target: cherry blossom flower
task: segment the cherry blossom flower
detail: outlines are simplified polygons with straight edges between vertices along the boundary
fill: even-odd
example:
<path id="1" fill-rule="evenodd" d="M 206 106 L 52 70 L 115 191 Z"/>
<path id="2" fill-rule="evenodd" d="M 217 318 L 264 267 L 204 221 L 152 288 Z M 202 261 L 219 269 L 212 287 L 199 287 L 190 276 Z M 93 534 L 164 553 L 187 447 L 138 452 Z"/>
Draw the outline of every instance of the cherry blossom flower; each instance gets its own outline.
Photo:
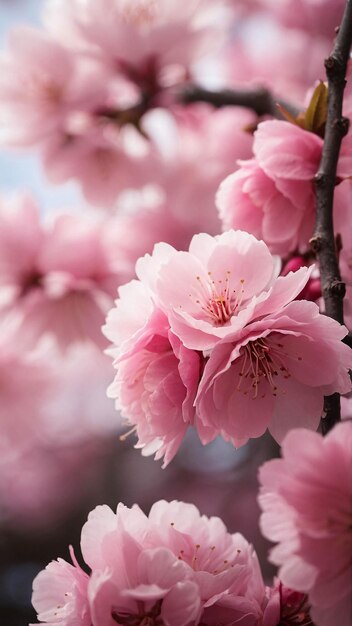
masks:
<path id="1" fill-rule="evenodd" d="M 81 186 L 83 194 L 89 203 L 100 208 L 112 208 L 119 194 L 127 188 L 141 187 L 147 183 L 153 169 L 154 163 L 151 144 L 131 125 L 121 128 L 107 119 L 101 119 L 95 112 L 76 116 L 80 121 L 71 132 L 63 132 L 55 134 L 47 140 L 43 150 L 43 163 L 49 180 L 55 184 L 61 184 L 69 180 L 77 180 Z"/>
<path id="2" fill-rule="evenodd" d="M 10 36 L 8 50 L 0 57 L 0 140 L 3 145 L 24 147 L 43 142 L 47 138 L 63 130 L 68 116 L 75 109 L 86 111 L 97 105 L 101 100 L 102 78 L 92 62 L 84 64 L 80 63 L 78 58 L 59 43 L 46 34 L 33 28 L 23 26 L 13 30 Z"/>
<path id="3" fill-rule="evenodd" d="M 216 17 L 220 11 L 205 0 L 191 0 L 181 13 L 177 0 L 110 0 L 88 1 L 83 4 L 78 0 L 59 2 L 52 0 L 47 5 L 44 18 L 47 29 L 60 41 L 64 40 L 67 46 L 95 56 L 135 81 L 146 92 L 150 92 L 153 97 L 163 84 L 183 80 L 187 77 L 192 63 L 208 50 L 211 43 L 216 44 L 215 35 L 219 36 Z"/>
<path id="4" fill-rule="evenodd" d="M 160 623 L 175 626 L 213 625 L 215 608 L 222 607 L 222 612 L 228 619 L 230 609 L 234 611 L 231 621 L 223 622 L 229 624 L 239 621 L 247 626 L 254 626 L 252 606 L 258 606 L 257 617 L 261 617 L 261 607 L 267 604 L 266 592 L 255 552 L 240 533 L 230 534 L 219 518 L 201 516 L 196 506 L 175 501 L 171 502 L 159 501 L 152 508 L 148 517 L 135 505 L 130 509 L 119 504 L 116 514 L 107 506 L 99 506 L 90 513 L 81 535 L 81 547 L 83 558 L 92 571 L 86 592 L 86 579 L 84 574 L 84 593 L 77 595 L 82 588 L 75 586 L 72 594 L 72 579 L 81 576 L 63 561 L 55 562 L 38 575 L 34 583 L 34 606 L 41 612 L 38 619 L 50 621 L 59 604 L 70 620 L 77 609 L 77 623 L 86 626 L 82 616 L 88 614 L 87 599 L 92 624 L 125 624 Z M 71 621 L 61 621 L 66 626 L 71 626 Z M 61 575 L 58 581 L 58 566 Z"/>
<path id="5" fill-rule="evenodd" d="M 170 332 L 167 319 L 163 313 L 155 309 L 142 284 L 133 281 L 120 289 L 121 300 L 116 302 L 117 307 L 110 312 L 103 330 L 106 336 L 115 342 L 115 346 L 109 351 L 118 356 L 113 364 L 117 370 L 116 376 L 108 391 L 108 396 L 116 399 L 116 407 L 133 427 L 131 432 L 136 432 L 138 439 L 137 448 L 142 448 L 142 455 L 155 454 L 156 459 L 164 458 L 164 467 L 169 463 L 176 453 L 188 427 L 194 420 L 194 403 L 201 367 L 201 360 L 199 354 L 184 347 L 178 338 Z M 129 329 L 131 334 L 124 342 L 122 333 L 126 334 L 125 314 L 128 306 L 135 312 L 134 317 L 130 316 Z M 143 296 L 146 303 L 136 310 L 134 298 Z"/>
<path id="6" fill-rule="evenodd" d="M 79 341 L 92 341 L 101 346 L 105 345 L 100 329 L 119 280 L 115 265 L 109 251 L 109 247 L 105 241 L 105 232 L 108 227 L 104 219 L 93 214 L 84 216 L 64 214 L 57 216 L 50 225 L 42 225 L 39 216 L 39 209 L 31 199 L 20 196 L 8 202 L 4 197 L 0 212 L 0 282 L 2 289 L 0 306 L 1 310 L 16 316 L 19 334 L 26 345 L 34 345 L 43 334 L 48 333 L 55 336 L 60 346 L 64 349 L 72 343 Z"/>
<path id="7" fill-rule="evenodd" d="M 91 626 L 91 619 L 87 595 L 87 588 L 89 577 L 78 564 L 71 546 L 70 551 L 73 565 L 60 558 L 56 561 L 52 561 L 45 569 L 38 574 L 33 583 L 32 603 L 38 614 L 38 620 L 47 624 L 59 624 L 63 626 Z"/>
<path id="8" fill-rule="evenodd" d="M 261 467 L 259 475 L 261 486 L 259 502 L 262 509 L 261 528 L 265 537 L 279 544 L 271 550 L 270 560 L 280 566 L 279 575 L 283 583 L 291 588 L 308 594 L 312 620 L 318 626 L 326 626 L 336 623 L 346 626 L 350 623 L 352 608 L 351 600 L 352 542 L 351 522 L 352 450 L 352 421 L 346 421 L 339 424 L 324 438 L 319 434 L 300 429 L 291 430 L 282 443 L 282 458 L 269 461 Z"/>
<path id="9" fill-rule="evenodd" d="M 304 268 L 288 277 L 276 278 L 279 270 L 277 261 L 270 253 L 265 243 L 242 231 L 229 231 L 215 237 L 202 233 L 193 237 L 188 252 L 177 252 L 170 247 L 156 245 L 152 256 L 147 255 L 138 261 L 136 267 L 137 274 L 143 282 L 150 285 L 155 302 L 163 309 L 168 317 L 171 329 L 181 340 L 186 347 L 197 350 L 209 350 L 221 339 L 243 327 L 257 316 L 264 314 L 260 311 L 260 302 L 268 299 L 268 306 L 272 301 L 272 311 L 283 306 L 297 295 L 309 278 L 308 270 Z"/>
<path id="10" fill-rule="evenodd" d="M 337 392 L 346 394 L 352 389 L 348 371 L 352 366 L 351 350 L 341 341 L 348 330 L 331 319 L 321 315 L 315 303 L 301 300 L 293 302 L 306 288 L 313 268 L 299 267 L 297 271 L 278 277 L 278 265 L 264 243 L 241 231 L 230 231 L 215 237 L 202 233 L 193 237 L 189 252 L 180 252 L 165 243 L 156 245 L 152 254 L 138 260 L 136 267 L 138 278 L 121 287 L 114 308 L 109 312 L 103 332 L 113 344 L 109 351 L 115 359 L 116 377 L 109 389 L 109 395 L 116 399 L 116 405 L 138 436 L 138 445 L 146 455 L 156 452 L 156 458 L 164 457 L 164 466 L 168 464 L 177 451 L 188 426 L 195 427 L 203 444 L 207 444 L 220 434 L 236 446 L 241 446 L 252 437 L 259 437 L 268 428 L 279 443 L 299 418 L 303 427 L 316 429 L 323 411 L 324 396 Z M 314 367 L 318 358 L 321 368 Z"/>
<path id="11" fill-rule="evenodd" d="M 320 163 L 323 141 L 320 137 L 288 122 L 274 120 L 260 123 L 255 133 L 253 146 L 254 158 L 241 163 L 240 169 L 226 178 L 220 186 L 217 197 L 217 204 L 224 229 L 239 228 L 252 233 L 266 242 L 272 252 L 284 256 L 296 250 L 305 251 L 313 231 L 315 215 L 315 195 L 313 180 Z M 349 147 L 351 137 L 347 136 L 342 148 L 338 168 L 338 174 L 341 178 L 348 177 L 352 171 L 352 166 Z"/>
<path id="12" fill-rule="evenodd" d="M 291 30 L 270 23 L 269 32 L 263 37 L 253 42 L 251 38 L 245 37 L 235 40 L 225 51 L 224 57 L 221 61 L 224 67 L 227 83 L 233 84 L 238 88 L 263 86 L 271 90 L 278 99 L 285 99 L 289 96 L 290 101 L 296 104 L 304 105 L 307 91 L 317 79 L 324 79 L 325 73 L 323 61 L 331 51 L 331 41 L 327 38 L 298 30 Z"/>
<path id="13" fill-rule="evenodd" d="M 338 26 L 341 20 L 345 4 L 344 0 L 259 0 L 263 7 L 272 12 L 284 25 L 310 32 L 315 35 L 324 35 L 332 39 L 335 33 L 334 29 Z"/>
<path id="14" fill-rule="evenodd" d="M 351 350 L 341 342 L 348 330 L 331 319 L 320 314 L 318 306 L 311 302 L 299 301 L 290 303 L 275 313 L 264 316 L 260 321 L 254 321 L 240 330 L 229 335 L 214 347 L 206 364 L 196 399 L 197 413 L 204 425 L 218 429 L 224 438 L 232 441 L 235 446 L 243 445 L 251 437 L 259 437 L 267 428 L 279 443 L 291 428 L 299 423 L 310 429 L 317 429 L 323 410 L 324 396 L 335 392 L 346 393 L 352 389 L 348 371 L 351 367 Z M 321 364 L 320 368 L 315 367 L 317 362 Z"/>

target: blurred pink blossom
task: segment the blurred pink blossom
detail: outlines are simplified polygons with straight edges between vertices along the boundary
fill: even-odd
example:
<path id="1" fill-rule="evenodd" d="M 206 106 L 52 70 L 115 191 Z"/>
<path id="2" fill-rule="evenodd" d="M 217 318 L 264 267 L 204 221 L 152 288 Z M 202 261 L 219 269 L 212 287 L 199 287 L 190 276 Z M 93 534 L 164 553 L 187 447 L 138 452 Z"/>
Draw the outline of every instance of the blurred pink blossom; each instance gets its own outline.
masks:
<path id="1" fill-rule="evenodd" d="M 241 40 L 235 40 L 226 51 L 220 62 L 225 69 L 225 76 L 227 83 L 234 84 L 238 89 L 242 86 L 253 87 L 260 85 L 271 90 L 276 98 L 289 100 L 297 105 L 304 104 L 307 90 L 319 79 L 324 80 L 325 72 L 323 60 L 327 57 L 331 50 L 331 41 L 325 37 L 313 36 L 309 33 L 297 30 L 290 30 L 277 26 L 270 25 L 268 32 L 262 39 L 245 37 Z"/>
<path id="2" fill-rule="evenodd" d="M 298 28 L 304 31 L 308 31 L 314 35 L 323 35 L 329 37 L 332 42 L 335 32 L 335 28 L 339 26 L 345 5 L 345 0 L 258 0 L 259 3 L 286 26 L 291 27 Z"/>
<path id="3" fill-rule="evenodd" d="M 3 314 L 10 313 L 17 318 L 18 332 L 26 345 L 33 345 L 46 333 L 53 335 L 63 350 L 72 343 L 79 341 L 91 341 L 103 347 L 104 339 L 100 330 L 106 312 L 111 304 L 119 279 L 105 239 L 105 233 L 109 227 L 102 217 L 93 214 L 75 215 L 59 215 L 49 224 L 41 224 L 38 208 L 32 200 L 24 195 L 11 200 L 3 198 L 0 210 L 0 283 L 1 287 L 0 306 Z"/>
<path id="4" fill-rule="evenodd" d="M 271 310 L 280 308 L 295 296 L 308 280 L 307 270 L 303 269 L 290 277 L 277 279 L 279 268 L 277 261 L 270 253 L 265 243 L 245 232 L 232 230 L 213 237 L 204 233 L 193 236 L 188 252 L 178 251 L 161 244 L 156 245 L 152 256 L 147 255 L 138 261 L 136 267 L 137 274 L 142 282 L 149 283 L 155 302 L 166 312 L 172 331 L 179 337 L 186 347 L 196 350 L 208 350 L 214 347 L 219 340 L 246 326 L 249 322 L 262 314 L 260 303 L 268 299 L 274 298 Z"/>
<path id="5" fill-rule="evenodd" d="M 98 85 L 92 86 L 92 68 L 79 67 L 76 58 L 58 42 L 53 40 L 46 34 L 29 27 L 21 26 L 11 32 L 8 50 L 0 56 L 0 140 L 3 145 L 25 147 L 42 141 L 63 128 L 66 117 L 73 108 L 87 109 L 97 103 Z"/>
<path id="6" fill-rule="evenodd" d="M 184 80 L 188 75 L 193 63 L 212 46 L 217 45 L 219 36 L 218 18 L 221 2 L 216 8 L 207 0 L 191 0 L 180 13 L 178 0 L 89 0 L 83 4 L 78 0 L 61 1 L 51 0 L 46 4 L 44 16 L 45 26 L 54 37 L 72 49 L 100 59 L 114 69 L 124 74 L 138 84 L 143 91 L 156 95 L 164 81 L 168 82 L 174 77 Z"/>
<path id="7" fill-rule="evenodd" d="M 308 594 L 312 619 L 317 626 L 329 626 L 334 623 L 348 626 L 352 612 L 351 596 L 352 546 L 351 518 L 352 512 L 352 421 L 345 421 L 338 425 L 324 438 L 319 434 L 300 429 L 291 430 L 282 443 L 282 459 L 275 459 L 264 464 L 260 470 L 261 494 L 258 499 L 262 510 L 261 526 L 263 534 L 270 540 L 279 544 L 271 550 L 270 560 L 280 566 L 279 575 L 283 583 L 291 588 Z"/>

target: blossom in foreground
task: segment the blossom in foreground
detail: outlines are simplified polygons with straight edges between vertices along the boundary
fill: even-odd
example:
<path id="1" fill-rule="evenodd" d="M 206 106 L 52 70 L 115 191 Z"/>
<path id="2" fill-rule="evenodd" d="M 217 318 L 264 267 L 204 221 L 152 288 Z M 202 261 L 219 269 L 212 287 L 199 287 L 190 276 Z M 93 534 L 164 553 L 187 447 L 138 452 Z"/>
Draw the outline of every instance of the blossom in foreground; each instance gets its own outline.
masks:
<path id="1" fill-rule="evenodd" d="M 255 157 L 247 161 L 242 161 L 240 169 L 226 178 L 220 186 L 217 197 L 217 204 L 224 229 L 237 228 L 245 230 L 264 240 L 272 252 L 285 257 L 290 252 L 307 250 L 313 231 L 315 215 L 315 192 L 313 180 L 318 169 L 322 153 L 323 139 L 319 136 L 289 122 L 274 120 L 260 123 L 254 135 L 253 152 Z M 338 176 L 342 178 L 349 177 L 352 172 L 352 164 L 349 152 L 350 136 L 343 142 L 338 167 Z"/>
<path id="2" fill-rule="evenodd" d="M 184 347 L 177 336 L 171 332 L 167 318 L 160 310 L 154 307 L 149 295 L 142 283 L 132 281 L 119 289 L 120 300 L 116 301 L 116 308 L 111 310 L 103 330 L 105 334 L 117 346 L 110 351 L 117 357 L 114 363 L 117 373 L 114 381 L 108 389 L 108 396 L 116 399 L 116 407 L 132 426 L 138 438 L 137 448 L 142 448 L 142 455 L 154 454 L 156 459 L 164 457 L 164 467 L 168 464 L 176 453 L 188 427 L 194 420 L 194 402 L 201 369 L 201 359 L 198 353 Z M 136 302 L 140 303 L 136 310 Z"/>
<path id="3" fill-rule="evenodd" d="M 279 544 L 271 550 L 270 560 L 280 567 L 279 576 L 283 583 L 291 588 L 308 594 L 312 619 L 316 626 L 329 626 L 333 624 L 349 626 L 352 613 L 351 582 L 352 562 L 352 422 L 348 420 L 339 424 L 324 438 L 319 434 L 300 429 L 291 430 L 282 443 L 282 459 L 271 460 L 263 465 L 259 474 L 261 489 L 259 502 L 262 509 L 261 528 L 264 536 Z"/>
<path id="4" fill-rule="evenodd" d="M 144 624 L 174 626 L 213 626 L 217 623 L 215 615 L 221 615 L 223 625 L 239 624 L 246 626 L 255 626 L 260 623 L 267 604 L 267 594 L 254 550 L 239 533 L 229 534 L 220 518 L 201 516 L 196 506 L 175 501 L 171 502 L 160 501 L 153 505 L 148 517 L 135 505 L 130 509 L 119 503 L 115 514 L 108 506 L 99 506 L 90 513 L 81 535 L 81 549 L 84 560 L 91 570 L 89 580 L 73 557 L 74 566 L 61 559 L 50 564 L 34 580 L 33 604 L 39 613 L 39 619 L 46 624 L 60 624 L 64 626 L 112 626 L 116 624 Z M 267 626 L 274 626 L 276 622 L 270 621 Z"/>
<path id="5" fill-rule="evenodd" d="M 277 312 L 263 316 L 262 320 L 252 322 L 236 333 L 230 334 L 215 346 L 206 364 L 196 400 L 199 419 L 207 426 L 219 430 L 225 439 L 231 440 L 235 446 L 243 445 L 251 437 L 259 437 L 267 428 L 279 443 L 292 427 L 300 425 L 316 431 L 323 411 L 324 396 L 337 392 L 346 394 L 351 388 L 348 370 L 352 365 L 351 349 L 341 342 L 348 330 L 329 318 L 320 314 L 318 306 L 312 302 L 298 301 L 289 304 Z"/>
<path id="6" fill-rule="evenodd" d="M 236 446 L 244 445 L 250 437 L 259 437 L 268 428 L 279 442 L 297 422 L 309 429 L 316 429 L 323 411 L 324 395 L 350 392 L 351 386 L 348 370 L 352 367 L 352 353 L 342 341 L 348 330 L 331 319 L 320 314 L 316 304 L 302 300 L 294 302 L 309 281 L 312 268 L 302 267 L 284 276 L 278 276 L 279 266 L 264 242 L 243 231 L 230 231 L 215 237 L 202 233 L 193 237 L 189 251 L 178 251 L 166 243 L 157 244 L 152 254 L 137 260 L 136 269 L 139 278 L 121 287 L 114 308 L 109 312 L 103 332 L 112 343 L 111 351 L 117 376 L 108 391 L 138 437 L 137 447 L 142 447 L 144 455 L 156 453 L 156 458 L 164 457 L 164 466 L 173 458 L 188 427 L 195 427 L 204 445 L 220 434 Z"/>
<path id="7" fill-rule="evenodd" d="M 203 233 L 193 236 L 188 252 L 176 251 L 170 246 L 159 244 L 154 248 L 154 253 L 136 261 L 136 271 L 141 281 L 148 285 L 153 294 L 153 299 L 167 315 L 172 331 L 179 337 L 186 347 L 197 350 L 208 350 L 215 346 L 218 341 L 233 332 L 242 328 L 257 316 L 257 307 L 268 298 L 272 300 L 272 307 L 279 308 L 298 294 L 308 280 L 308 270 L 304 269 L 288 277 L 277 279 L 279 268 L 277 261 L 270 253 L 264 242 L 245 232 L 232 230 L 215 237 Z M 279 292 L 272 290 L 275 284 Z"/>

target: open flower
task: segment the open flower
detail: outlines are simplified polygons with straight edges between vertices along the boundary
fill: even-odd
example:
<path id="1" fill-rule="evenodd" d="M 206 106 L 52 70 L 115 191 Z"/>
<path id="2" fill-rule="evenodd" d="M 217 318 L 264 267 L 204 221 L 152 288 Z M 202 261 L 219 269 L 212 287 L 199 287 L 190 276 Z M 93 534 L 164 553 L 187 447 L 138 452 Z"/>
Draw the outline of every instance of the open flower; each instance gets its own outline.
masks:
<path id="1" fill-rule="evenodd" d="M 202 233 L 193 237 L 188 252 L 178 252 L 156 246 L 152 256 L 147 255 L 137 262 L 136 270 L 141 280 L 149 284 L 154 299 L 167 315 L 172 330 L 188 348 L 199 350 L 210 350 L 220 340 L 235 332 L 263 313 L 258 313 L 262 302 L 267 300 L 271 302 L 272 310 L 279 308 L 295 297 L 307 282 L 309 275 L 305 268 L 287 277 L 276 278 L 279 270 L 277 261 L 270 253 L 265 243 L 244 232 L 232 230 L 215 237 Z"/>
<path id="2" fill-rule="evenodd" d="M 352 351 L 341 341 L 348 330 L 331 319 L 320 314 L 317 305 L 311 302 L 297 301 L 289 304 L 278 312 L 264 316 L 260 321 L 254 321 L 236 333 L 230 334 L 214 347 L 206 364 L 196 400 L 198 418 L 207 426 L 218 429 L 224 438 L 230 440 L 237 446 L 243 445 L 251 437 L 259 437 L 268 428 L 277 441 L 281 442 L 289 429 L 299 424 L 313 430 L 317 429 L 323 410 L 324 396 L 335 392 L 346 393 L 352 388 L 348 371 L 352 365 Z"/>
<path id="3" fill-rule="evenodd" d="M 89 577 L 81 568 L 76 560 L 72 547 L 70 549 L 73 565 L 60 558 L 56 561 L 49 563 L 47 567 L 38 574 L 33 583 L 32 603 L 38 614 L 39 621 L 48 624 L 64 626 L 92 626 L 87 594 L 87 588 Z"/>
<path id="4" fill-rule="evenodd" d="M 329 626 L 334 623 L 349 626 L 352 610 L 351 585 L 352 557 L 352 424 L 350 420 L 339 424 L 324 438 L 319 434 L 300 429 L 291 430 L 282 443 L 282 458 L 269 461 L 261 467 L 259 475 L 261 486 L 259 502 L 262 509 L 261 528 L 265 537 L 279 544 L 271 550 L 270 560 L 280 566 L 279 575 L 283 583 L 292 589 L 308 594 L 312 619 L 317 626 Z"/>
<path id="5" fill-rule="evenodd" d="M 109 351 L 116 356 L 114 366 L 117 371 L 115 378 L 108 390 L 108 396 L 116 399 L 116 407 L 133 427 L 131 432 L 136 432 L 138 439 L 137 447 L 142 449 L 142 454 L 147 455 L 156 453 L 155 459 L 164 458 L 164 467 L 169 463 L 176 453 L 188 427 L 194 420 L 194 401 L 201 370 L 201 356 L 196 352 L 185 348 L 179 339 L 170 330 L 167 318 L 162 311 L 155 308 L 149 294 L 142 283 L 132 281 L 120 289 L 121 299 L 116 301 L 116 308 L 110 312 L 103 330 L 107 337 L 115 341 L 115 346 Z M 123 321 L 130 305 L 135 314 Z M 141 298 L 141 307 L 135 308 L 135 297 Z"/>
<path id="6" fill-rule="evenodd" d="M 39 208 L 30 197 L 23 196 L 2 200 L 0 208 L 0 284 L 2 288 L 0 310 L 16 314 L 18 322 L 18 332 L 23 342 L 32 346 L 45 333 L 53 334 L 61 348 L 66 349 L 70 344 L 90 340 L 101 346 L 105 344 L 100 328 L 109 307 L 119 279 L 106 238 L 108 222 L 94 214 L 82 215 L 61 214 L 55 218 L 51 224 L 42 225 L 39 215 Z"/>
<path id="7" fill-rule="evenodd" d="M 83 626 L 87 599 L 92 623 L 100 626 L 135 625 L 197 626 L 198 624 L 214 626 L 214 616 L 219 606 L 225 624 L 239 623 L 249 626 L 255 625 L 267 603 L 266 592 L 255 552 L 241 534 L 229 534 L 220 518 L 201 516 L 196 506 L 180 502 L 159 501 L 152 506 L 148 518 L 136 504 L 130 509 L 119 503 L 115 514 L 108 506 L 99 506 L 91 512 L 82 530 L 81 547 L 83 558 L 92 570 L 83 602 L 76 592 L 82 589 L 74 582 L 81 573 L 62 561 L 52 563 L 35 579 L 33 601 L 40 612 L 39 619 L 51 625 L 55 611 L 63 610 L 71 620 L 77 610 L 77 621 L 59 621 L 61 614 L 56 615 L 57 623 L 69 626 L 74 623 Z M 86 588 L 87 578 L 84 574 L 83 587 Z"/>
<path id="8" fill-rule="evenodd" d="M 264 240 L 274 254 L 284 256 L 296 250 L 305 251 L 313 232 L 315 213 L 315 192 L 313 180 L 319 166 L 323 144 L 322 138 L 291 123 L 283 121 L 273 120 L 260 123 L 254 135 L 253 151 L 254 159 L 240 162 L 241 168 L 226 178 L 221 184 L 217 196 L 217 204 L 224 229 L 239 228 L 252 233 L 257 237 Z M 350 136 L 343 141 L 338 167 L 338 175 L 342 178 L 349 177 L 352 173 L 352 165 L 350 157 Z"/>

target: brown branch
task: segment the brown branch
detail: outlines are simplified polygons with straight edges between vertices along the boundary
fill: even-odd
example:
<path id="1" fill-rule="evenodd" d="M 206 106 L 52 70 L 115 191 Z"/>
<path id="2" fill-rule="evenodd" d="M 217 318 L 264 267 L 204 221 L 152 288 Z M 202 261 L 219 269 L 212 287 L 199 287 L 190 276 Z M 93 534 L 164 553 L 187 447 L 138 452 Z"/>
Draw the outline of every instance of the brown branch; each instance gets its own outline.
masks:
<path id="1" fill-rule="evenodd" d="M 210 104 L 217 108 L 225 106 L 239 106 L 251 109 L 259 116 L 265 115 L 269 115 L 279 119 L 284 119 L 277 105 L 281 105 L 294 116 L 298 115 L 299 111 L 293 104 L 279 100 L 275 100 L 271 93 L 267 89 L 260 87 L 253 89 L 245 89 L 241 90 L 231 89 L 225 89 L 218 91 L 212 91 L 196 85 L 191 85 L 180 93 L 179 101 L 185 104 L 199 102 L 205 102 Z"/>
<path id="2" fill-rule="evenodd" d="M 318 259 L 326 314 L 343 324 L 343 300 L 345 293 L 345 283 L 341 280 L 335 242 L 333 224 L 333 205 L 337 166 L 342 139 L 348 131 L 349 120 L 342 115 L 343 98 L 345 83 L 345 79 L 352 40 L 352 0 L 348 0 L 332 53 L 325 61 L 326 72 L 328 81 L 328 111 L 322 156 L 318 172 L 315 177 L 316 195 L 316 220 L 315 231 L 310 243 Z M 340 399 L 339 394 L 334 394 L 325 399 L 325 409 L 326 415 L 322 422 L 322 430 L 325 435 L 340 419 Z"/>

